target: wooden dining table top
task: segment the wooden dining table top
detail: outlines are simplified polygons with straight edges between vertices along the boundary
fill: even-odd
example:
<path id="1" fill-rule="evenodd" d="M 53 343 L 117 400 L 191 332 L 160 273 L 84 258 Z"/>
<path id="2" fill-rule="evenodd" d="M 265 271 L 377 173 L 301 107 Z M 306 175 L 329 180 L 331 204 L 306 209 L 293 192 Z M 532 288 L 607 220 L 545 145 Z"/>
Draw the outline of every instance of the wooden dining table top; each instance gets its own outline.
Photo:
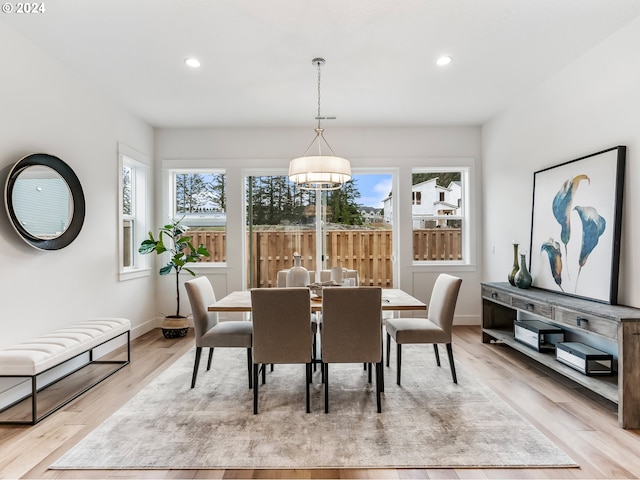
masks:
<path id="1" fill-rule="evenodd" d="M 382 289 L 382 297 L 381 310 L 385 311 L 408 310 L 426 310 L 428 305 L 404 291 L 399 289 Z M 233 291 L 208 307 L 208 311 L 217 312 L 251 312 L 251 295 L 249 290 L 244 290 L 240 291 Z M 311 311 L 316 312 L 322 311 L 322 302 L 320 297 L 310 296 Z"/>

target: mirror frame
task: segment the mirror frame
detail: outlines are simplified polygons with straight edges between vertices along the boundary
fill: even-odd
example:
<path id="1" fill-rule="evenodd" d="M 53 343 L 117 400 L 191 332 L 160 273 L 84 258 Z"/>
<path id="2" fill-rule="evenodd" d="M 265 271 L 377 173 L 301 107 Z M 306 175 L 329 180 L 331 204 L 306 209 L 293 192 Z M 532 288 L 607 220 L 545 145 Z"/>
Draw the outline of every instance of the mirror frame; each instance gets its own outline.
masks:
<path id="1" fill-rule="evenodd" d="M 66 247 L 78 236 L 84 222 L 85 212 L 85 199 L 82 187 L 78 178 L 72 169 L 59 158 L 48 154 L 39 153 L 26 156 L 17 162 L 11 169 L 7 177 L 5 188 L 5 204 L 7 213 L 14 228 L 24 241 L 36 248 L 43 250 L 56 250 Z M 67 183 L 73 201 L 73 215 L 67 228 L 60 236 L 50 239 L 38 238 L 27 231 L 21 224 L 16 215 L 13 202 L 13 191 L 16 181 L 21 173 L 27 168 L 32 166 L 46 166 L 58 173 Z"/>

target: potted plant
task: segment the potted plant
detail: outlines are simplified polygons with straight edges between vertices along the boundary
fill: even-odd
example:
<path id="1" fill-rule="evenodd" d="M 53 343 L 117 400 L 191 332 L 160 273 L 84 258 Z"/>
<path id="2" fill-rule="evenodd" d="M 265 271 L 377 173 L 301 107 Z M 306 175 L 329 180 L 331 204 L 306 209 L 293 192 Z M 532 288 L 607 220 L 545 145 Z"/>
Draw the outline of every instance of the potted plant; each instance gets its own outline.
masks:
<path id="1" fill-rule="evenodd" d="M 168 224 L 159 229 L 157 240 L 150 230 L 149 238 L 143 241 L 138 250 L 142 254 L 148 254 L 154 252 L 158 255 L 168 251 L 170 255 L 169 262 L 159 270 L 160 275 L 167 275 L 175 271 L 176 287 L 176 311 L 175 315 L 166 316 L 162 327 L 165 338 L 176 338 L 186 336 L 188 329 L 188 322 L 186 317 L 180 315 L 180 300 L 179 275 L 183 270 L 195 277 L 195 273 L 186 267 L 186 263 L 195 263 L 202 257 L 210 257 L 210 253 L 202 243 L 196 249 L 191 242 L 191 236 L 185 235 L 188 227 L 181 224 L 183 217 L 178 220 L 174 219 Z"/>

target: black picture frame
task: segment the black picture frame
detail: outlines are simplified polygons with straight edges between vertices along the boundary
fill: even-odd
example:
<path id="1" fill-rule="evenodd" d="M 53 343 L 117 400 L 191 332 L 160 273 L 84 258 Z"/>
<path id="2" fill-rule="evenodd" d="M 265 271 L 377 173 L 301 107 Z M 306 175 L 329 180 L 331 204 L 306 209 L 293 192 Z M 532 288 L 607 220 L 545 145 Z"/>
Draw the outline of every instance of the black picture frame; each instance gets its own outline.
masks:
<path id="1" fill-rule="evenodd" d="M 534 172 L 530 254 L 529 261 L 533 287 L 610 304 L 617 304 L 620 247 L 626 146 L 617 146 Z"/>

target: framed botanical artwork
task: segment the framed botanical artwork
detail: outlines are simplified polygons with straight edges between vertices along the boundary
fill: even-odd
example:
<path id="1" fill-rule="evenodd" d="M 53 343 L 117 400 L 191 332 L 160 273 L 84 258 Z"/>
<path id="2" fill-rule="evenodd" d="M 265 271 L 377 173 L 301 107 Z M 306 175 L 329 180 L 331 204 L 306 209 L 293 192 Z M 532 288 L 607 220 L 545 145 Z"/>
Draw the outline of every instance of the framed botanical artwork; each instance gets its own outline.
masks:
<path id="1" fill-rule="evenodd" d="M 620 241 L 626 146 L 618 146 L 535 172 L 534 179 L 530 259 L 530 271 L 533 278 L 532 286 L 568 295 L 576 296 L 611 304 L 617 304 Z"/>

